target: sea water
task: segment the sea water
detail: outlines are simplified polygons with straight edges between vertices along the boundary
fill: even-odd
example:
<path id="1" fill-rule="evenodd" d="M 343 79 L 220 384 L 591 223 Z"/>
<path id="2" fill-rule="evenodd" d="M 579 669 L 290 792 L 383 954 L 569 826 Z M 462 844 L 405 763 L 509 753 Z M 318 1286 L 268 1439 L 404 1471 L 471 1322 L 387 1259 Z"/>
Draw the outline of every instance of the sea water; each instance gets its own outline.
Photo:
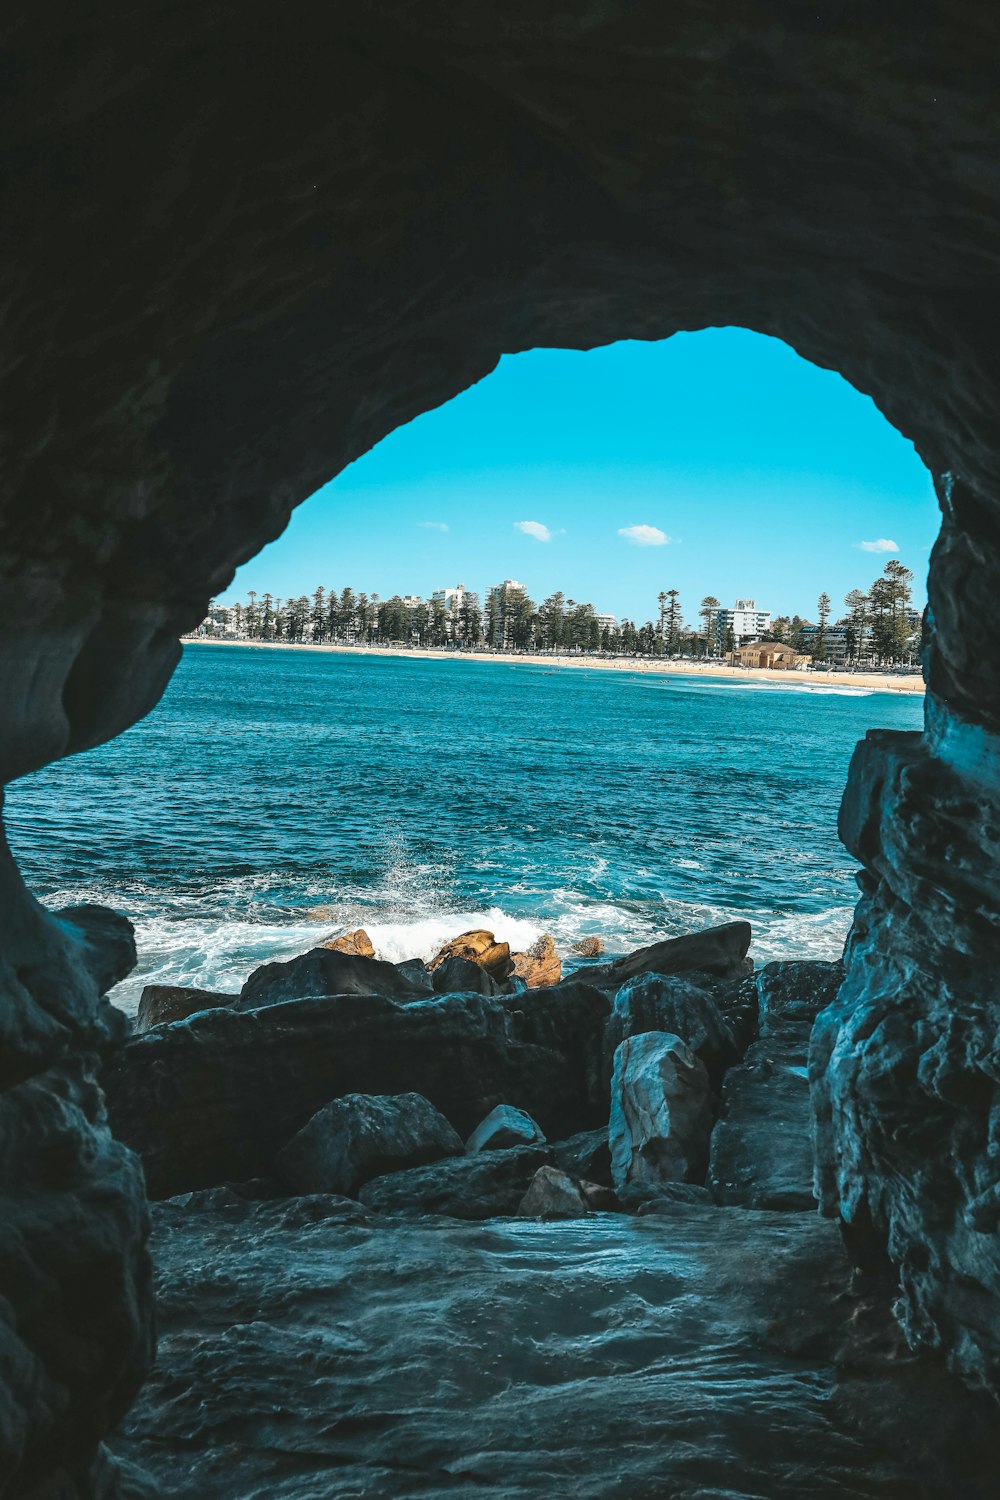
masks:
<path id="1" fill-rule="evenodd" d="M 921 697 L 590 669 L 559 669 L 538 660 L 461 662 L 197 644 L 189 648 L 155 712 L 110 744 L 47 768 L 11 787 L 6 810 L 11 842 L 29 887 L 51 907 L 94 900 L 126 913 L 136 926 L 140 967 L 113 995 L 129 1011 L 147 981 L 236 991 L 256 965 L 293 956 L 338 931 L 363 924 L 384 959 L 429 958 L 446 938 L 477 925 L 520 948 L 549 931 L 564 954 L 579 936 L 599 935 L 612 953 L 739 917 L 753 923 L 755 959 L 838 956 L 856 898 L 855 865 L 837 840 L 836 817 L 851 752 L 868 727 L 919 728 Z"/>

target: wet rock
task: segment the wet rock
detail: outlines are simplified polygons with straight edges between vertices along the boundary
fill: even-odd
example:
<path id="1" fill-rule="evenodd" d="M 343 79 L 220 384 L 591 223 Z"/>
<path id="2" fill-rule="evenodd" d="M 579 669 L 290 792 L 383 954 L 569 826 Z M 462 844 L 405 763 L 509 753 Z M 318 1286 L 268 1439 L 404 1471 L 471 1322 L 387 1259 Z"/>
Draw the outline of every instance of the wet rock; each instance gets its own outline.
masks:
<path id="1" fill-rule="evenodd" d="M 656 974 L 643 974 L 625 984 L 615 995 L 606 1033 L 606 1052 L 610 1063 L 622 1040 L 647 1032 L 666 1032 L 680 1037 L 704 1064 L 714 1087 L 720 1086 L 724 1070 L 739 1060 L 740 1052 L 731 1027 L 719 1008 L 709 984 L 695 976 L 680 975 L 668 977 Z"/>
<path id="2" fill-rule="evenodd" d="M 605 1184 L 584 1180 L 579 1180 L 579 1189 L 588 1208 L 595 1212 L 623 1212 L 623 1206 L 617 1195 L 612 1188 Z"/>
<path id="3" fill-rule="evenodd" d="M 355 1197 L 359 1186 L 372 1178 L 462 1153 L 462 1141 L 443 1115 L 421 1095 L 411 1093 L 388 1096 L 352 1094 L 336 1099 L 322 1109 L 275 1156 L 275 1170 L 290 1191 L 301 1194 L 326 1193 Z"/>
<path id="4" fill-rule="evenodd" d="M 707 1184 L 716 1203 L 761 1209 L 815 1211 L 813 1131 L 813 1116 L 804 1050 L 797 1046 L 763 1039 L 750 1047 L 741 1066 L 727 1073 L 722 1093 L 720 1118 L 712 1134 Z"/>
<path id="5" fill-rule="evenodd" d="M 465 992 L 492 995 L 506 993 L 506 986 L 493 978 L 489 971 L 470 959 L 455 955 L 446 959 L 432 972 L 431 979 L 433 991 L 440 994 L 459 993 Z"/>
<path id="6" fill-rule="evenodd" d="M 1000 1457 L 995 1405 L 951 1383 L 938 1363 L 919 1364 L 902 1348 L 889 1311 L 892 1288 L 859 1289 L 834 1225 L 814 1215 L 783 1215 L 674 1202 L 648 1218 L 603 1213 L 552 1224 L 512 1218 L 470 1224 L 442 1218 L 396 1220 L 338 1200 L 308 1198 L 255 1206 L 241 1221 L 164 1204 L 153 1207 L 160 1351 L 151 1378 L 114 1442 L 123 1454 L 155 1471 L 169 1500 L 240 1500 L 264 1494 L 290 1500 L 338 1495 L 395 1500 L 442 1500 L 479 1492 L 524 1500 L 690 1500 L 804 1500 L 994 1500 Z"/>
<path id="7" fill-rule="evenodd" d="M 608 1116 L 608 1084 L 601 1071 L 601 1038 L 610 1003 L 602 993 L 582 984 L 535 991 L 531 997 L 456 995 L 400 1005 L 378 996 L 352 995 L 300 1001 L 249 1011 L 217 1009 L 130 1039 L 109 1061 L 102 1078 L 115 1133 L 141 1154 L 152 1197 L 267 1174 L 274 1154 L 323 1106 L 347 1093 L 388 1094 L 419 1092 L 464 1134 L 468 1134 L 499 1102 L 527 1110 L 551 1139 L 594 1127 Z M 370 963 L 325 953 L 333 961 Z"/>
<path id="8" fill-rule="evenodd" d="M 666 1033 L 647 1032 L 624 1040 L 615 1053 L 609 1133 L 613 1184 L 620 1193 L 630 1183 L 701 1180 L 705 1175 L 712 1122 L 709 1079 L 704 1066 L 680 1038 Z"/>
<path id="9" fill-rule="evenodd" d="M 449 1158 L 428 1166 L 413 1168 L 373 1179 L 360 1189 L 359 1199 L 366 1207 L 383 1213 L 440 1214 L 459 1219 L 482 1219 L 515 1214 L 537 1170 L 551 1162 L 551 1153 L 547 1147 L 536 1145 Z"/>
<path id="10" fill-rule="evenodd" d="M 353 995 L 376 995 L 402 1002 L 424 998 L 432 993 L 432 980 L 423 970 L 402 972 L 400 966 L 370 958 L 317 948 L 286 962 L 269 963 L 251 973 L 234 1003 L 237 1010 L 246 1011 L 324 996 Z"/>
<path id="11" fill-rule="evenodd" d="M 72 938 L 80 942 L 79 961 L 91 976 L 99 992 L 103 994 L 129 975 L 136 966 L 137 958 L 133 925 L 123 915 L 101 905 L 83 904 L 62 908 L 53 914 L 56 920 L 66 925 Z"/>
<path id="12" fill-rule="evenodd" d="M 612 1184 L 610 1151 L 607 1126 L 599 1129 L 579 1133 L 565 1140 L 552 1143 L 552 1151 L 557 1163 L 573 1180 L 586 1179 L 609 1188 Z"/>
<path id="13" fill-rule="evenodd" d="M 554 1166 L 542 1166 L 536 1171 L 526 1192 L 517 1209 L 518 1217 L 553 1219 L 576 1218 L 589 1212 L 588 1205 L 577 1183 L 571 1180 L 567 1174 Z"/>
<path id="14" fill-rule="evenodd" d="M 499 1105 L 476 1128 L 466 1142 L 465 1149 L 470 1154 L 486 1150 L 493 1150 L 524 1145 L 545 1144 L 545 1137 L 539 1126 L 526 1112 L 507 1105 Z"/>
<path id="15" fill-rule="evenodd" d="M 757 981 L 759 1000 L 759 1027 L 761 1037 L 796 1041 L 806 1048 L 813 1023 L 820 1012 L 834 1001 L 845 976 L 844 962 L 796 961 L 780 961 L 767 964 L 758 972 Z"/>
<path id="16" fill-rule="evenodd" d="M 625 1190 L 621 1200 L 623 1206 L 635 1212 L 639 1218 L 652 1215 L 671 1216 L 677 1203 L 700 1204 L 711 1204 L 713 1200 L 710 1191 L 702 1185 L 676 1182 L 658 1183 L 655 1187 L 645 1184 L 645 1190 L 640 1190 L 634 1185 Z"/>
<path id="17" fill-rule="evenodd" d="M 135 1024 L 136 1031 L 145 1032 L 156 1026 L 182 1020 L 203 1010 L 235 1005 L 237 995 L 179 986 L 157 985 L 148 985 L 143 988 L 138 1007 Z"/>
<path id="18" fill-rule="evenodd" d="M 759 997 L 756 973 L 752 971 L 736 979 L 712 981 L 710 992 L 731 1030 L 740 1056 L 744 1054 L 751 1043 L 759 1035 Z"/>
<path id="19" fill-rule="evenodd" d="M 463 933 L 448 941 L 428 964 L 428 968 L 433 972 L 449 959 L 457 957 L 472 962 L 484 970 L 500 984 L 513 974 L 513 962 L 508 944 L 496 942 L 494 934 L 484 929 L 476 929 Z"/>
<path id="20" fill-rule="evenodd" d="M 546 987 L 558 982 L 562 975 L 562 964 L 556 952 L 555 941 L 551 935 L 543 935 L 526 951 L 512 954 L 514 977 L 523 980 L 528 989 Z"/>
<path id="21" fill-rule="evenodd" d="M 605 950 L 605 943 L 597 936 L 586 936 L 571 944 L 571 952 L 584 958 L 593 958 L 601 956 Z"/>
<path id="22" fill-rule="evenodd" d="M 752 935 L 750 923 L 738 921 L 700 932 L 666 940 L 640 949 L 599 966 L 591 966 L 586 970 L 587 982 L 603 988 L 619 988 L 627 981 L 643 973 L 654 973 L 665 976 L 682 973 L 698 972 L 728 979 L 740 978 L 746 971 L 747 955 Z"/>
<path id="23" fill-rule="evenodd" d="M 330 939 L 319 945 L 323 949 L 330 951 L 338 952 L 351 956 L 375 958 L 375 948 L 367 932 L 363 928 L 354 930 Z"/>

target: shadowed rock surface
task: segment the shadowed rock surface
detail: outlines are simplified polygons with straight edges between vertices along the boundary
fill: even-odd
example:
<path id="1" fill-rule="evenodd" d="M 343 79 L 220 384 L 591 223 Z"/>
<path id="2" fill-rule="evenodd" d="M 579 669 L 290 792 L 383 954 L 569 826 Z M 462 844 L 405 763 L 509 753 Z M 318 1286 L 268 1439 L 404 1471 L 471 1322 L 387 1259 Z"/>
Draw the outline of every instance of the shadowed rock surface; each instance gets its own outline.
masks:
<path id="1" fill-rule="evenodd" d="M 429 1166 L 412 1168 L 373 1179 L 363 1186 L 359 1194 L 360 1201 L 369 1208 L 388 1213 L 448 1215 L 460 1219 L 480 1220 L 515 1213 L 536 1172 L 551 1161 L 552 1154 L 548 1146 L 535 1144 L 502 1149 L 439 1161 Z"/>
<path id="2" fill-rule="evenodd" d="M 493 1150 L 522 1145 L 544 1143 L 545 1137 L 535 1121 L 525 1112 L 508 1105 L 499 1105 L 473 1131 L 466 1142 L 465 1149 L 471 1154 L 486 1150 Z"/>
<path id="3" fill-rule="evenodd" d="M 433 992 L 431 977 L 421 968 L 401 967 L 366 956 L 320 947 L 287 961 L 267 964 L 253 971 L 234 1002 L 235 1009 L 247 1011 L 320 996 L 371 995 L 402 1001 L 424 999 Z"/>
<path id="4" fill-rule="evenodd" d="M 602 988 L 618 988 L 641 974 L 670 975 L 693 972 L 729 979 L 736 978 L 752 967 L 751 963 L 745 963 L 752 936 L 750 923 L 738 921 L 696 933 L 665 940 L 633 951 L 603 965 L 588 966 L 585 972 L 587 982 Z"/>
<path id="5" fill-rule="evenodd" d="M 377 996 L 355 995 L 295 1001 L 250 1012 L 214 1010 L 130 1039 L 108 1064 L 103 1082 L 116 1134 L 141 1155 L 150 1194 L 155 1197 L 266 1174 L 275 1152 L 322 1107 L 342 1094 L 422 1093 L 464 1137 L 499 1103 L 512 1103 L 531 1114 L 550 1138 L 597 1126 L 608 1117 L 608 1084 L 600 1069 L 600 1041 L 610 1005 L 605 995 L 582 984 L 535 991 L 522 1009 L 519 996 L 457 995 L 401 1005 Z"/>
<path id="6" fill-rule="evenodd" d="M 462 1141 L 445 1118 L 422 1096 L 410 1093 L 388 1096 L 350 1094 L 334 1101 L 319 1112 L 275 1155 L 275 1172 L 293 1194 L 329 1193 L 354 1196 L 362 1183 L 376 1176 L 463 1153 Z"/>
<path id="7" fill-rule="evenodd" d="M 555 1224 L 517 1219 L 482 1225 L 435 1219 L 393 1221 L 352 1211 L 340 1200 L 306 1199 L 290 1204 L 236 1205 L 221 1213 L 163 1205 L 154 1209 L 160 1328 L 159 1364 L 115 1446 L 156 1473 L 172 1500 L 318 1500 L 326 1496 L 444 1499 L 476 1494 L 514 1500 L 573 1495 L 586 1500 L 804 1500 L 992 1500 L 995 1493 L 995 1407 L 952 1388 L 933 1365 L 922 1367 L 904 1353 L 879 1284 L 855 1289 L 835 1226 L 813 1217 L 674 1204 L 645 1219 L 598 1215 Z"/>
<path id="8" fill-rule="evenodd" d="M 160 985 L 148 985 L 143 988 L 136 1015 L 135 1026 L 136 1032 L 144 1032 L 156 1026 L 184 1019 L 203 1010 L 235 1006 L 237 995 L 178 986 Z"/>

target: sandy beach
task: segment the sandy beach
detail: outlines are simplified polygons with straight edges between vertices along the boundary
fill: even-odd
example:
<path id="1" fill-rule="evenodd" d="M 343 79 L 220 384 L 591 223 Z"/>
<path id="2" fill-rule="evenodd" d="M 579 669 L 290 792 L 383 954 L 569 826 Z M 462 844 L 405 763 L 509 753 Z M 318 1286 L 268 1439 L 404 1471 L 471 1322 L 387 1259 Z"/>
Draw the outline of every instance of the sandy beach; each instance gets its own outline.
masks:
<path id="1" fill-rule="evenodd" d="M 833 687 L 842 691 L 924 694 L 926 688 L 921 675 L 870 671 L 789 671 L 736 667 L 718 662 L 698 662 L 689 660 L 551 655 L 516 655 L 477 651 L 458 651 L 433 648 L 369 647 L 329 644 L 221 640 L 201 636 L 184 638 L 184 645 L 210 645 L 241 646 L 264 650 L 325 652 L 355 656 L 396 657 L 419 659 L 494 662 L 514 667 L 561 668 L 622 671 L 729 681 L 744 685 L 765 684 L 806 691 Z"/>

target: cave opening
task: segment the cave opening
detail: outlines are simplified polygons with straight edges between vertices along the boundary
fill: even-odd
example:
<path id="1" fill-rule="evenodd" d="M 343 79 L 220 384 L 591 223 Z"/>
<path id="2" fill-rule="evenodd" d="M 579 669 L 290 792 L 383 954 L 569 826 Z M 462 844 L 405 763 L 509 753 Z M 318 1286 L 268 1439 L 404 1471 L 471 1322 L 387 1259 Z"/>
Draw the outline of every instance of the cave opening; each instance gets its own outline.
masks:
<path id="1" fill-rule="evenodd" d="M 131 965 L 130 934 L 107 908 L 43 909 L 2 859 L 0 1486 L 18 1500 L 150 1493 L 114 1453 L 144 1462 L 173 1494 L 298 1495 L 328 1486 L 400 1496 L 503 1483 L 527 1495 L 576 1486 L 595 1495 L 717 1492 L 819 1497 L 993 1495 L 988 1414 L 974 1391 L 1000 1388 L 996 1004 L 1000 679 L 985 633 L 998 587 L 995 95 L 996 14 L 982 5 L 909 12 L 637 5 L 429 7 L 377 2 L 334 15 L 308 4 L 278 22 L 268 6 L 150 9 L 66 20 L 43 6 L 9 27 L 5 378 L 12 421 L 3 515 L 2 764 L 5 782 L 116 737 L 155 706 L 208 600 L 283 527 L 295 506 L 394 430 L 482 379 L 505 349 L 579 348 L 724 323 L 762 329 L 871 395 L 932 473 L 944 517 L 928 575 L 926 727 L 869 732 L 852 759 L 839 829 L 863 872 L 844 979 L 814 1020 L 810 1053 L 817 1189 L 824 1216 L 682 1201 L 622 1226 L 418 1227 L 409 1237 L 311 1194 L 292 1206 L 207 1186 L 153 1208 L 162 1361 L 152 1376 L 154 1319 L 145 1192 L 168 1167 L 153 1132 L 131 1152 L 124 1117 L 165 1119 L 196 1155 L 252 1139 L 295 1045 L 278 1012 L 201 1013 L 162 1035 L 127 1038 L 103 998 Z M 587 1004 L 538 1012 L 479 995 L 479 1061 L 490 1051 L 490 1017 L 536 1053 L 601 1019 Z M 302 1083 L 337 1053 L 356 1071 L 379 1052 L 346 1026 L 311 1046 L 282 1107 L 302 1108 Z M 538 1112 L 582 1106 L 588 1084 L 569 1064 L 539 1084 Z M 402 1008 L 408 1067 L 441 1056 L 415 1005 Z M 894 1321 L 878 1286 L 883 1249 L 894 1267 Z M 739 1218 L 740 1234 L 706 1243 L 720 1214 Z M 779 986 L 763 1009 L 802 1023 Z M 508 1273 L 500 1289 L 480 1273 L 487 1250 Z M 862 1264 L 843 1260 L 838 1219 Z M 548 1384 L 555 1349 L 568 1379 Z M 204 1402 L 206 1373 L 226 1399 Z M 767 1059 L 760 1082 L 786 1076 Z"/>

